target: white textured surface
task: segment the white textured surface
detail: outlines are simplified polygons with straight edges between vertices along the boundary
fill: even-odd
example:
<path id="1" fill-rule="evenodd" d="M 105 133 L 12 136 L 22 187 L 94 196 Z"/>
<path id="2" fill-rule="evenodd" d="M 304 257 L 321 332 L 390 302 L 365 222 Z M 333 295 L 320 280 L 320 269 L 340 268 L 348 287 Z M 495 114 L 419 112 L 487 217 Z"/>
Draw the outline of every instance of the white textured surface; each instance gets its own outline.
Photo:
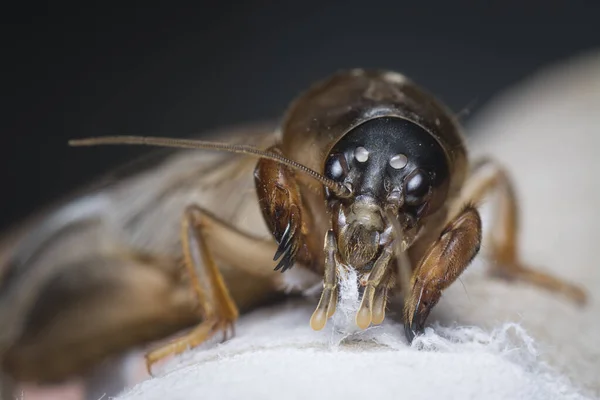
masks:
<path id="1" fill-rule="evenodd" d="M 401 398 L 409 394 L 411 399 L 448 398 L 457 399 L 480 398 L 493 399 L 584 399 L 575 394 L 567 381 L 547 373 L 537 363 L 531 340 L 518 325 L 509 324 L 491 332 L 485 332 L 478 328 L 435 328 L 436 333 L 431 329 L 411 347 L 407 346 L 402 333 L 402 325 L 389 323 L 382 327 L 372 328 L 362 334 L 344 339 L 330 329 L 315 333 L 306 325 L 315 305 L 297 301 L 283 306 L 259 311 L 249 315 L 240 323 L 237 337 L 226 344 L 216 346 L 211 344 L 182 356 L 168 367 L 171 372 L 141 384 L 120 398 L 127 399 L 187 399 L 196 396 L 208 399 L 302 399 L 375 398 L 382 399 Z"/>
<path id="2" fill-rule="evenodd" d="M 486 277 L 481 257 L 461 280 L 449 289 L 430 318 L 431 328 L 411 347 L 407 346 L 401 327 L 390 312 L 384 325 L 347 337 L 334 332 L 331 322 L 322 332 L 313 332 L 307 324 L 317 300 L 296 301 L 251 313 L 240 320 L 235 338 L 221 345 L 208 343 L 166 364 L 163 373 L 138 385 L 122 395 L 120 399 L 227 399 L 231 398 L 284 399 L 308 398 L 447 399 L 576 399 L 600 395 L 600 268 L 597 253 L 600 229 L 600 56 L 595 56 L 565 65 L 542 74 L 501 97 L 474 121 L 470 128 L 482 134 L 472 144 L 475 154 L 491 154 L 505 164 L 515 180 L 522 211 L 522 245 L 524 260 L 583 285 L 590 295 L 590 303 L 582 310 L 556 296 L 522 284 L 509 284 Z"/>

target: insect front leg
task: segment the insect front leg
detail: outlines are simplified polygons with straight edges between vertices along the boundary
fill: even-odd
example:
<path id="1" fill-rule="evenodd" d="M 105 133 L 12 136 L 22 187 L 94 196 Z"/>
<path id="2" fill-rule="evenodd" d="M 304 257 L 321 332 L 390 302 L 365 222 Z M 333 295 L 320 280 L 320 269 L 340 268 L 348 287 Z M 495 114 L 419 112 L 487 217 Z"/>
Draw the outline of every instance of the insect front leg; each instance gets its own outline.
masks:
<path id="1" fill-rule="evenodd" d="M 254 175 L 256 188 L 263 216 L 278 245 L 273 260 L 280 260 L 274 270 L 284 272 L 293 266 L 296 260 L 300 261 L 307 267 L 313 269 L 320 269 L 322 262 L 318 257 L 321 253 L 320 235 L 315 231 L 312 215 L 310 211 L 303 202 L 301 191 L 293 170 L 280 163 L 266 159 L 261 159 L 257 164 Z M 275 153 L 281 153 L 277 147 L 272 147 L 267 151 Z"/>
<path id="2" fill-rule="evenodd" d="M 242 269 L 259 276 L 264 275 L 257 266 L 271 263 L 270 256 L 275 247 L 272 243 L 251 237 L 218 220 L 200 207 L 190 206 L 185 211 L 181 225 L 181 236 L 184 258 L 184 264 L 189 275 L 192 287 L 198 300 L 199 312 L 202 322 L 190 332 L 174 341 L 147 354 L 146 360 L 149 371 L 152 364 L 170 355 L 182 353 L 189 347 L 196 347 L 220 331 L 224 332 L 224 338 L 234 333 L 234 323 L 238 317 L 238 309 L 232 298 L 214 259 L 214 255 L 237 268 Z"/>
<path id="3" fill-rule="evenodd" d="M 478 212 L 473 206 L 466 206 L 454 219 L 450 221 L 437 240 L 427 250 L 419 265 L 413 273 L 411 280 L 411 291 L 405 300 L 404 311 L 404 317 L 405 331 L 408 341 L 412 342 L 416 334 L 423 332 L 425 322 L 430 312 L 440 299 L 443 290 L 453 283 L 466 268 L 479 251 L 481 240 L 481 220 Z"/>
<path id="4" fill-rule="evenodd" d="M 510 280 L 521 280 L 552 291 L 562 293 L 580 305 L 586 301 L 586 294 L 581 288 L 559 278 L 527 266 L 520 259 L 518 248 L 518 206 L 514 189 L 507 173 L 495 161 L 488 159 L 483 159 L 474 164 L 472 173 L 463 190 L 460 200 L 478 202 L 488 194 L 496 194 L 498 202 L 494 210 L 494 217 L 489 236 L 490 257 L 493 262 L 492 273 L 496 276 Z"/>

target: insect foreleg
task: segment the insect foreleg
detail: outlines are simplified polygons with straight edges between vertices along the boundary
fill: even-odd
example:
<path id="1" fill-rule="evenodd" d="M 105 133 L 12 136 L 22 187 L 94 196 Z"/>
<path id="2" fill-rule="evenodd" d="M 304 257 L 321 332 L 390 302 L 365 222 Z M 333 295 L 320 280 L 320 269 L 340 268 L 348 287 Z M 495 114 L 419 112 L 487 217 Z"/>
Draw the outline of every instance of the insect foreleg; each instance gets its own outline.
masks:
<path id="1" fill-rule="evenodd" d="M 320 260 L 321 250 L 320 236 L 315 231 L 312 214 L 303 201 L 301 190 L 293 170 L 286 166 L 268 159 L 264 159 L 259 161 L 255 170 L 255 183 L 260 205 L 264 219 L 273 235 L 279 245 L 275 252 L 274 260 L 279 260 L 275 269 L 284 272 L 293 266 L 296 260 L 312 270 L 318 270 L 322 264 L 322 260 Z M 274 153 L 281 153 L 277 147 L 273 147 L 268 150 Z"/>
<path id="2" fill-rule="evenodd" d="M 514 189 L 507 173 L 495 162 L 489 159 L 482 159 L 474 165 L 471 175 L 464 187 L 461 196 L 461 201 L 471 201 L 477 203 L 487 195 L 492 194 L 497 195 L 497 202 L 493 211 L 493 220 L 490 230 L 489 238 L 490 258 L 492 262 L 492 273 L 496 276 L 511 280 L 521 280 L 549 290 L 562 293 L 578 303 L 585 303 L 586 295 L 582 289 L 575 285 L 546 273 L 531 268 L 523 264 L 519 257 L 518 246 L 518 205 Z"/>
<path id="3" fill-rule="evenodd" d="M 440 299 L 442 291 L 455 281 L 466 268 L 479 251 L 481 240 L 481 221 L 478 211 L 471 206 L 466 206 L 463 211 L 448 224 L 439 237 L 428 249 L 417 268 L 413 273 L 411 281 L 411 291 L 405 300 L 404 311 L 404 322 L 407 339 L 411 342 L 416 334 L 423 332 L 425 322 L 430 312 Z"/>

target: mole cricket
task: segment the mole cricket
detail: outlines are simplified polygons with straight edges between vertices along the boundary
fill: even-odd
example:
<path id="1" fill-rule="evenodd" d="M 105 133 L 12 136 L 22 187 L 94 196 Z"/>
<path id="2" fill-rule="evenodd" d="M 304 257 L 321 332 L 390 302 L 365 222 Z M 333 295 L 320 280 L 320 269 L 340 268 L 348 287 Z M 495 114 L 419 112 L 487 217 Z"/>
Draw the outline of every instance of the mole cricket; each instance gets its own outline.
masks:
<path id="1" fill-rule="evenodd" d="M 355 69 L 338 72 L 314 85 L 292 102 L 278 127 L 255 127 L 232 135 L 224 142 L 189 139 L 118 136 L 71 140 L 71 146 L 118 145 L 124 144 L 182 148 L 164 162 L 96 191 L 86 192 L 8 233 L 4 242 L 0 270 L 0 359 L 3 371 L 17 381 L 53 382 L 84 373 L 103 359 L 189 329 L 187 333 L 147 353 L 147 365 L 200 344 L 219 332 L 230 337 L 238 315 L 282 294 L 293 271 L 307 269 L 323 277 L 323 291 L 309 322 L 312 329 L 321 330 L 337 308 L 339 274 L 345 269 L 354 269 L 359 277 L 362 297 L 355 321 L 361 330 L 384 321 L 388 296 L 400 290 L 404 296 L 404 333 L 410 342 L 424 330 L 426 320 L 445 289 L 459 277 L 479 251 L 483 230 L 476 204 L 486 195 L 498 196 L 489 241 L 493 274 L 507 279 L 525 281 L 583 303 L 586 296 L 578 286 L 526 266 L 519 256 L 517 203 L 510 179 L 503 167 L 489 159 L 470 162 L 459 123 L 449 109 L 403 75 L 391 71 Z"/>

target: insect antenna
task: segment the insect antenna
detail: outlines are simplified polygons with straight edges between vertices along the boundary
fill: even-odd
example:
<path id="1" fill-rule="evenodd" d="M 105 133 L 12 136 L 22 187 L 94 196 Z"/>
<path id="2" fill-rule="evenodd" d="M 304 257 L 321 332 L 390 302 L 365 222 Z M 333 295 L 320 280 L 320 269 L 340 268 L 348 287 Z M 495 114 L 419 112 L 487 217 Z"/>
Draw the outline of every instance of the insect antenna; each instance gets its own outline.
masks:
<path id="1" fill-rule="evenodd" d="M 69 145 L 74 147 L 85 146 L 108 145 L 140 145 L 175 148 L 198 149 L 223 151 L 254 156 L 260 158 L 269 159 L 278 162 L 301 172 L 318 181 L 329 189 L 339 197 L 344 198 L 351 197 L 352 193 L 347 187 L 295 161 L 289 159 L 279 154 L 261 150 L 253 146 L 199 140 L 195 139 L 184 139 L 160 137 L 124 136 L 107 136 L 105 137 L 96 137 L 70 140 Z"/>

